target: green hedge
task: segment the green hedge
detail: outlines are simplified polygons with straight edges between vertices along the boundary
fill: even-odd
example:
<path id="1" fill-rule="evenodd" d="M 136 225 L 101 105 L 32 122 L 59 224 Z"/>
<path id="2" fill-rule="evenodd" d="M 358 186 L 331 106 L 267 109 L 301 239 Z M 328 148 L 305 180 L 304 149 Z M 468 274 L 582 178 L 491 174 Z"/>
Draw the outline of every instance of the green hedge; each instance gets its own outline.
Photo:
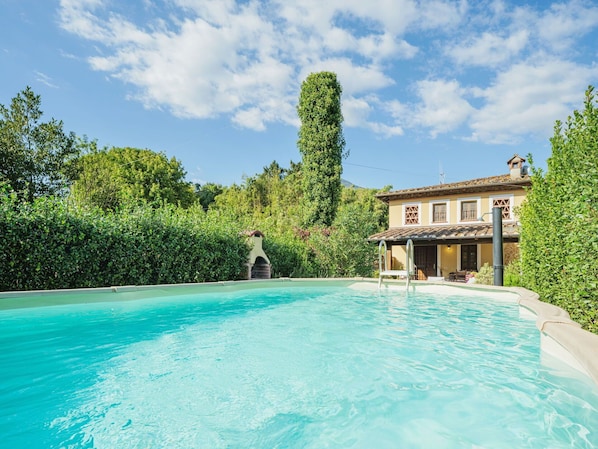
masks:
<path id="1" fill-rule="evenodd" d="M 119 285 L 143 285 L 239 279 L 243 275 L 249 250 L 234 223 L 214 222 L 200 209 L 185 210 L 168 207 L 156 210 L 146 207 L 131 208 L 110 214 L 95 210 L 80 210 L 69 206 L 64 200 L 43 197 L 32 204 L 19 203 L 16 197 L 4 195 L 0 200 L 0 291 L 92 287 Z"/>
<path id="2" fill-rule="evenodd" d="M 283 234 L 269 233 L 264 237 L 263 247 L 266 254 L 270 260 L 272 267 L 271 273 L 273 278 L 283 277 L 306 278 L 315 276 L 317 263 L 315 256 L 306 243 L 300 237 L 290 234 Z"/>
<path id="3" fill-rule="evenodd" d="M 591 87 L 587 91 L 583 111 L 574 111 L 565 124 L 557 122 L 554 135 L 551 140 L 552 154 L 548 160 L 546 173 L 532 165 L 532 187 L 521 209 L 520 218 L 522 224 L 521 243 L 522 285 L 537 292 L 543 300 L 562 307 L 586 329 L 598 334 L 598 106 Z"/>

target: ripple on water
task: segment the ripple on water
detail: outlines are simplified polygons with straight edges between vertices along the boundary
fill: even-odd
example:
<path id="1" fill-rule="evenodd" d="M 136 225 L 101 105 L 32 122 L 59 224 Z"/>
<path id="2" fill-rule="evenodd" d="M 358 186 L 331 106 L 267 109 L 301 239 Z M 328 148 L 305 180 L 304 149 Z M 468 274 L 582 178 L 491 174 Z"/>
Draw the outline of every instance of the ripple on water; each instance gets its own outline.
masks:
<path id="1" fill-rule="evenodd" d="M 55 309 L 48 315 L 14 321 L 23 336 L 28 325 L 32 337 L 19 342 L 19 355 L 12 354 L 6 337 L 0 337 L 0 363 L 11 362 L 11 376 L 0 375 L 0 405 L 10 405 L 0 410 L 0 435 L 15 448 L 32 446 L 12 428 L 24 428 L 47 447 L 144 448 L 148 447 L 265 448 L 395 448 L 451 448 L 476 447 L 493 448 L 598 447 L 598 437 L 591 423 L 598 422 L 598 390 L 583 379 L 558 377 L 540 364 L 538 334 L 532 322 L 519 320 L 516 304 L 493 303 L 487 299 L 413 295 L 407 298 L 398 293 L 371 294 L 328 287 L 313 290 L 251 291 L 242 299 L 226 298 L 204 303 L 191 299 L 129 304 L 111 304 L 109 311 L 101 306 Z M 33 330 L 41 323 L 53 323 L 47 339 Z M 31 416 L 42 425 L 31 425 Z M 28 406 L 17 400 L 27 398 Z"/>

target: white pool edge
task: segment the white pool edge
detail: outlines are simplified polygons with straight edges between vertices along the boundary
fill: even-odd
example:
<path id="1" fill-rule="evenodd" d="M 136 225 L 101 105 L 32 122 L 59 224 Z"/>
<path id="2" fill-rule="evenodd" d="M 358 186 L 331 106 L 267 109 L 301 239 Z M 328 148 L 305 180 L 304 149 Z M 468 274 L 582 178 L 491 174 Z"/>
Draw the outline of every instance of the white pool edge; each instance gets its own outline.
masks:
<path id="1" fill-rule="evenodd" d="M 557 306 L 541 301 L 538 294 L 522 287 L 505 287 L 478 285 L 474 284 L 470 285 L 465 284 L 454 287 L 471 290 L 502 293 L 510 292 L 517 295 L 521 315 L 535 316 L 536 327 L 540 333 L 540 346 L 541 352 L 554 357 L 590 378 L 598 386 L 598 335 L 582 329 L 580 324 L 572 320 L 565 310 Z"/>
<path id="2" fill-rule="evenodd" d="M 540 348 L 541 352 L 556 358 L 589 378 L 598 386 L 598 335 L 592 333 L 581 328 L 580 324 L 572 320 L 567 312 L 560 307 L 541 301 L 538 294 L 522 287 L 504 287 L 475 284 L 460 284 L 441 282 L 416 281 L 412 283 L 414 290 L 432 290 L 434 285 L 440 287 L 458 288 L 472 292 L 499 293 L 511 293 L 517 296 L 516 302 L 520 305 L 520 316 L 535 319 L 536 326 L 540 333 Z M 405 289 L 404 282 L 385 281 L 383 288 L 398 289 Z"/>
<path id="3" fill-rule="evenodd" d="M 540 301 L 538 294 L 521 287 L 507 287 L 520 295 L 519 302 L 520 306 L 532 311 L 536 316 L 536 326 L 541 333 L 541 350 L 557 357 L 577 370 L 581 371 L 589 377 L 598 385 L 598 335 L 585 330 L 576 322 L 572 320 L 567 312 L 561 308 L 551 304 Z"/>

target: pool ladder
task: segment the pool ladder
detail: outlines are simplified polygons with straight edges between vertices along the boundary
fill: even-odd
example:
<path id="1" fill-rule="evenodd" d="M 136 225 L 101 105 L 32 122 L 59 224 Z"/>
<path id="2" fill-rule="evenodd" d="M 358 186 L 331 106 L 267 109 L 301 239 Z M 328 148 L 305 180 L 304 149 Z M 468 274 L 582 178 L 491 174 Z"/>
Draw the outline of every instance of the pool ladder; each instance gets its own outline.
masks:
<path id="1" fill-rule="evenodd" d="M 414 251 L 412 239 L 408 239 L 406 245 L 406 270 L 396 270 L 388 269 L 387 245 L 384 239 L 382 239 L 379 244 L 378 253 L 379 280 L 378 287 L 381 288 L 383 277 L 390 277 L 394 276 L 406 278 L 406 289 L 409 290 L 410 280 L 411 276 L 415 273 L 414 256 Z"/>

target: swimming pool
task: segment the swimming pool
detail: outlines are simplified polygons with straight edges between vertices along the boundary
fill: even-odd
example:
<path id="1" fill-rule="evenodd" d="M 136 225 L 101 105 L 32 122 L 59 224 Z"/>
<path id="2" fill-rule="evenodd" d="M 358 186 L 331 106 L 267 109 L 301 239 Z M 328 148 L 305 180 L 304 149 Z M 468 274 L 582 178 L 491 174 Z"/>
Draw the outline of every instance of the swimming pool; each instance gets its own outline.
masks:
<path id="1" fill-rule="evenodd" d="M 324 282 L 256 283 L 239 287 L 123 289 L 114 294 L 100 291 L 22 298 L 6 298 L 0 304 L 0 430 L 0 440 L 5 447 L 142 448 L 521 448 L 598 447 L 598 388 L 588 378 L 540 352 L 540 337 L 533 320 L 521 317 L 515 295 L 478 292 L 472 295 L 462 289 L 433 292 L 419 286 L 407 296 L 403 289 L 376 290 L 374 283 Z M 14 308 L 15 304 L 46 306 Z"/>

